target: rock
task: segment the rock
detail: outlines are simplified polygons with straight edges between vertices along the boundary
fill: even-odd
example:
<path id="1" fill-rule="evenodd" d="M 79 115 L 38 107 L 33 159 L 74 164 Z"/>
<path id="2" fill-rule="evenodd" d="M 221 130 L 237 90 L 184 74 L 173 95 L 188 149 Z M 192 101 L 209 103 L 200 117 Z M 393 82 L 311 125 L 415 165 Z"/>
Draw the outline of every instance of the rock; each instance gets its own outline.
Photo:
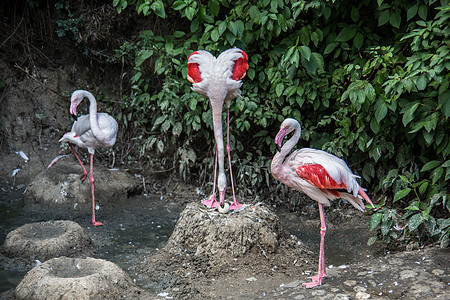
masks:
<path id="1" fill-rule="evenodd" d="M 286 287 L 293 287 L 291 288 L 299 286 L 301 283 L 301 281 L 298 280 L 291 282 L 283 286 Z"/>
<path id="2" fill-rule="evenodd" d="M 90 258 L 75 258 L 61 257 L 49 260 L 29 271 L 17 287 L 15 291 L 15 295 L 17 299 L 37 300 L 44 299 L 64 299 L 68 300 L 75 299 L 152 299 L 149 294 L 135 285 L 127 274 L 115 264 L 106 260 Z"/>
<path id="3" fill-rule="evenodd" d="M 445 274 L 444 270 L 440 269 L 434 269 L 432 272 L 432 274 L 439 276 Z"/>
<path id="4" fill-rule="evenodd" d="M 26 205 L 53 206 L 67 207 L 77 209 L 85 209 L 91 205 L 91 186 L 89 180 L 89 174 L 82 183 L 80 179 L 82 172 L 81 166 L 70 157 L 56 163 L 52 168 L 46 169 L 35 177 L 29 185 L 25 194 L 24 201 Z M 128 173 L 116 170 L 108 170 L 94 161 L 95 195 L 99 204 L 127 200 L 130 195 L 139 193 L 143 190 L 140 181 L 136 178 Z"/>
<path id="5" fill-rule="evenodd" d="M 361 292 L 357 292 L 355 296 L 355 299 L 367 299 L 371 298 L 371 295 L 367 293 Z"/>
<path id="6" fill-rule="evenodd" d="M 352 286 L 356 285 L 356 281 L 354 280 L 347 280 L 343 283 L 345 284 L 343 285 Z"/>
<path id="7" fill-rule="evenodd" d="M 61 221 L 52 221 L 32 223 L 26 224 L 8 233 L 4 243 L 1 248 L 1 251 L 6 257 L 23 259 L 29 261 L 38 260 L 41 262 L 55 257 L 64 256 L 74 257 L 88 254 L 93 251 L 93 247 L 91 239 L 80 225 L 72 221 Z"/>
<path id="8" fill-rule="evenodd" d="M 413 278 L 417 276 L 418 274 L 415 272 L 411 270 L 405 270 L 400 272 L 400 279 L 404 280 L 409 278 Z"/>

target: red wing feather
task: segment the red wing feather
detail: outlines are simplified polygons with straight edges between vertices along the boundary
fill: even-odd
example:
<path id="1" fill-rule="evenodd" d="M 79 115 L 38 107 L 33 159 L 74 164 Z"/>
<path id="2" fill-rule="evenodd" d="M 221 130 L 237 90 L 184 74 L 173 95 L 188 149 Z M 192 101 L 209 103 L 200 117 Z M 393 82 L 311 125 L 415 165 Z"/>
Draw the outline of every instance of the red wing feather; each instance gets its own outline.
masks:
<path id="1" fill-rule="evenodd" d="M 188 70 L 187 79 L 192 83 L 198 83 L 202 81 L 201 74 L 199 69 L 199 65 L 196 63 L 188 63 Z M 197 50 L 189 55 L 188 60 L 189 62 L 189 57 L 195 54 L 198 54 Z"/>
<path id="2" fill-rule="evenodd" d="M 332 193 L 334 193 L 329 190 L 338 189 L 346 189 L 346 186 L 342 183 L 338 184 L 328 173 L 322 165 L 318 164 L 309 164 L 300 166 L 295 170 L 298 176 L 321 189 L 325 189 Z"/>
<path id="3" fill-rule="evenodd" d="M 243 57 L 236 60 L 233 68 L 233 72 L 232 79 L 237 81 L 242 79 L 246 75 L 246 71 L 247 71 L 249 67 L 248 62 L 248 56 L 244 51 L 240 52 L 242 53 Z"/>

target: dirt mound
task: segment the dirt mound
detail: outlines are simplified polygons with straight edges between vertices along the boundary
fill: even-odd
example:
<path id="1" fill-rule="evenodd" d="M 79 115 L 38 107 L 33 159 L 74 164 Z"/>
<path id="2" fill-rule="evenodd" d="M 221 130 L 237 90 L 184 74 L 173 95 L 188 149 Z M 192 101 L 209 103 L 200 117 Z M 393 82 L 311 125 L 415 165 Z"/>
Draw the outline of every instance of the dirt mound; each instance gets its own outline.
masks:
<path id="1" fill-rule="evenodd" d="M 70 207 L 77 209 L 85 209 L 91 206 L 91 188 L 89 180 L 89 175 L 82 183 L 80 179 L 82 174 L 81 167 L 72 156 L 59 161 L 50 169 L 46 169 L 35 177 L 29 185 L 25 195 L 25 204 L 29 205 L 34 204 L 38 204 L 44 206 L 52 206 L 56 205 Z M 136 194 L 142 192 L 142 186 L 137 178 L 125 172 L 117 170 L 110 170 L 106 169 L 100 165 L 94 165 L 95 191 L 96 199 L 101 205 L 108 202 L 113 202 L 126 201 L 130 195 Z"/>
<path id="2" fill-rule="evenodd" d="M 62 256 L 67 256 L 74 257 L 88 254 L 93 251 L 93 246 L 90 238 L 82 227 L 73 221 L 50 221 L 46 222 L 42 222 L 26 224 L 10 232 L 7 237 L 0 251 L 9 258 L 17 258 L 29 261 L 36 260 L 45 261 L 52 258 Z"/>
<path id="3" fill-rule="evenodd" d="M 115 264 L 105 260 L 90 258 L 73 258 L 62 257 L 52 259 L 32 269 L 24 278 L 17 287 L 15 291 L 15 295 L 17 299 L 96 299 L 153 299 L 149 294 L 135 285 L 127 274 Z"/>
<path id="4" fill-rule="evenodd" d="M 220 214 L 215 210 L 205 208 L 200 202 L 189 203 L 180 216 L 173 233 L 164 248 L 147 257 L 142 266 L 142 273 L 149 277 L 149 282 L 153 282 L 156 289 L 168 291 L 178 299 L 196 297 L 202 298 L 206 297 L 196 278 L 219 278 L 226 274 L 231 273 L 235 274 L 236 283 L 257 274 L 264 276 L 272 276 L 274 272 L 280 272 L 295 274 L 301 273 L 305 268 L 311 269 L 315 263 L 315 255 L 284 229 L 276 215 L 263 203 L 250 206 L 244 206 L 241 210 L 226 214 Z M 239 273 L 246 267 L 247 272 Z M 249 268 L 255 273 L 248 273 Z"/>

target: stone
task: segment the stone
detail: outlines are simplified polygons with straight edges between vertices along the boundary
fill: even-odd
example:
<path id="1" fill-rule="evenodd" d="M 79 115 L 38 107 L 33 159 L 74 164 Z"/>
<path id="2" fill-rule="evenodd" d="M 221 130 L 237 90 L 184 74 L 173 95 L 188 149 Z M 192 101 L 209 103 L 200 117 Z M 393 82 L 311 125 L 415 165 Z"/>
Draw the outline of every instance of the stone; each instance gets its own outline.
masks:
<path id="1" fill-rule="evenodd" d="M 405 270 L 400 272 L 400 279 L 405 280 L 405 279 L 414 278 L 418 276 L 419 275 L 415 272 L 411 270 Z"/>
<path id="2" fill-rule="evenodd" d="M 355 296 L 355 299 L 367 299 L 371 298 L 371 295 L 367 293 L 361 292 L 357 292 Z"/>

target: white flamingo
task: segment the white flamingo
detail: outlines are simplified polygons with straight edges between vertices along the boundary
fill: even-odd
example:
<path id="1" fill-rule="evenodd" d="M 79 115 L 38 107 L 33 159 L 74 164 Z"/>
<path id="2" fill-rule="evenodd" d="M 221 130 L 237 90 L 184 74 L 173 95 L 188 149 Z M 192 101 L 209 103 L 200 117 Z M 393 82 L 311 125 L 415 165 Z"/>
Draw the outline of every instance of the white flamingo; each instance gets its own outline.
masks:
<path id="1" fill-rule="evenodd" d="M 232 99 L 240 96 L 242 83 L 241 79 L 245 76 L 248 69 L 248 57 L 246 53 L 240 49 L 236 48 L 232 48 L 223 52 L 216 58 L 210 52 L 203 50 L 199 50 L 192 53 L 187 59 L 188 73 L 187 78 L 193 84 L 191 89 L 210 99 L 211 108 L 212 108 L 214 132 L 216 148 L 216 152 L 214 176 L 213 192 L 210 198 L 202 203 L 208 207 L 219 207 L 219 210 L 224 208 L 225 204 L 224 199 L 225 199 L 226 179 L 224 168 L 224 149 L 222 125 L 222 114 L 223 104 L 225 103 L 227 107 L 227 149 L 233 198 L 233 202 L 229 209 L 238 209 L 243 206 L 237 202 L 235 195 L 230 153 L 229 134 L 229 109 Z M 215 193 L 217 162 L 219 165 L 219 171 L 217 183 L 219 192 L 219 201 L 220 205 L 218 205 L 215 197 Z"/>
<path id="2" fill-rule="evenodd" d="M 312 199 L 318 202 L 321 224 L 321 239 L 319 257 L 318 275 L 311 277 L 312 281 L 304 284 L 308 289 L 322 284 L 322 280 L 326 277 L 324 253 L 324 240 L 326 232 L 326 224 L 323 206 L 330 206 L 329 200 L 340 198 L 346 199 L 350 203 L 357 209 L 361 211 L 365 209 L 362 199 L 368 202 L 373 207 L 372 201 L 360 186 L 357 181 L 358 176 L 354 175 L 345 162 L 345 161 L 333 155 L 321 150 L 306 148 L 295 150 L 292 154 L 287 157 L 286 156 L 297 143 L 301 135 L 301 127 L 297 120 L 290 118 L 286 118 L 282 123 L 279 131 L 275 138 L 275 142 L 278 150 L 273 159 L 271 165 L 271 172 L 275 179 L 280 181 L 290 187 L 303 192 Z M 294 132 L 291 138 L 281 147 L 284 137 L 292 132 Z"/>
<path id="3" fill-rule="evenodd" d="M 111 147 L 115 144 L 118 129 L 118 125 L 115 119 L 107 113 L 97 113 L 97 103 L 95 98 L 90 92 L 83 90 L 78 90 L 73 92 L 71 98 L 70 113 L 76 120 L 73 125 L 71 131 L 63 135 L 59 142 L 67 142 L 75 155 L 83 170 L 83 174 L 80 181 L 84 181 L 87 175 L 87 171 L 76 152 L 72 144 L 87 149 L 90 155 L 90 178 L 92 197 L 92 224 L 95 226 L 103 225 L 103 223 L 95 220 L 95 202 L 94 187 L 93 164 L 93 157 L 97 148 Z M 89 99 L 90 103 L 88 115 L 76 116 L 77 107 L 85 97 Z M 55 160 L 48 166 L 50 167 L 57 161 Z"/>

